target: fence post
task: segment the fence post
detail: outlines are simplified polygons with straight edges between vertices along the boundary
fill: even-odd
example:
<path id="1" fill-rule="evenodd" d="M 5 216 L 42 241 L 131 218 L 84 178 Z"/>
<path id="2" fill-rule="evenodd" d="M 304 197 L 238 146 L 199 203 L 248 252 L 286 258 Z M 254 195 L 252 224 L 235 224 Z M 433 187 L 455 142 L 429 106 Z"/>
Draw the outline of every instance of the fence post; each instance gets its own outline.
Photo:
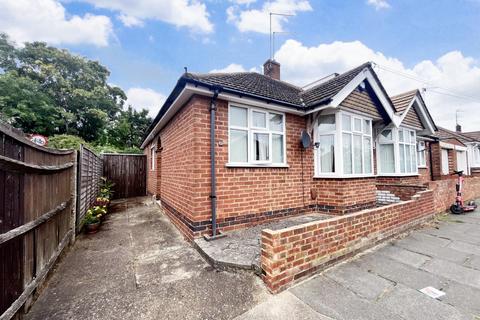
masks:
<path id="1" fill-rule="evenodd" d="M 72 201 L 71 208 L 71 224 L 72 236 L 70 244 L 73 245 L 75 241 L 76 235 L 76 230 L 77 208 L 77 194 L 78 180 L 77 174 L 79 171 L 77 170 L 77 166 L 78 156 L 77 151 L 75 151 L 72 156 L 73 156 L 73 160 L 74 164 L 72 169 L 71 182 L 71 197 Z"/>

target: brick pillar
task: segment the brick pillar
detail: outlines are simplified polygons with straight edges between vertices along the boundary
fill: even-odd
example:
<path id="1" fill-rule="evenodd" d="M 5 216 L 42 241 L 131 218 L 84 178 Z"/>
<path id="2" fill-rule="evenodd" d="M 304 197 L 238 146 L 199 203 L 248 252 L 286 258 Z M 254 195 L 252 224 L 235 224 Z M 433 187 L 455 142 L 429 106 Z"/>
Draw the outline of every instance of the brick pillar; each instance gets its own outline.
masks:
<path id="1" fill-rule="evenodd" d="M 431 149 L 432 163 L 431 163 L 433 175 L 433 179 L 436 180 L 441 180 L 442 176 L 441 165 L 442 158 L 441 160 L 441 150 L 439 142 L 431 142 Z"/>

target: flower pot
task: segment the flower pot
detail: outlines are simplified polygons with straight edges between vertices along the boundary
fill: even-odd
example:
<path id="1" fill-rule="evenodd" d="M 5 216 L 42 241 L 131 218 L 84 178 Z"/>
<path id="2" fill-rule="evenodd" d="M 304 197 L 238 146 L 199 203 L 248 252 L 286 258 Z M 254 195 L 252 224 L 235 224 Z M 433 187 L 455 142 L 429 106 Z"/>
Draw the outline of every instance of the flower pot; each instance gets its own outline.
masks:
<path id="1" fill-rule="evenodd" d="M 87 234 L 93 234 L 97 232 L 98 232 L 100 225 L 100 220 L 99 222 L 90 224 L 85 224 L 85 230 Z"/>

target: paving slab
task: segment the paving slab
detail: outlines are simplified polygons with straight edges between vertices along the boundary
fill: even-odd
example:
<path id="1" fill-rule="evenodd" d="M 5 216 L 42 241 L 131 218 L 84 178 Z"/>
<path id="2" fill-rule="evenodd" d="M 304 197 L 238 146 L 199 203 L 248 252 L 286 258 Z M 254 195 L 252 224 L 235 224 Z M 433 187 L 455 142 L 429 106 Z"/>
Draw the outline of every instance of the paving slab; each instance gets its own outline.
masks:
<path id="1" fill-rule="evenodd" d="M 400 284 L 393 289 L 389 294 L 384 296 L 384 298 L 378 303 L 383 307 L 399 315 L 404 319 L 415 320 L 433 319 L 440 320 L 471 320 L 471 316 L 466 314 L 447 304 L 432 298 L 416 290 L 407 287 Z"/>
<path id="2" fill-rule="evenodd" d="M 480 289 L 480 271 L 465 267 L 461 265 L 456 264 L 449 261 L 438 259 L 433 259 L 420 268 L 432 274 L 438 275 L 445 278 L 452 280 L 464 285 L 467 285 L 478 288 Z"/>
<path id="3" fill-rule="evenodd" d="M 428 261 L 432 258 L 426 255 L 413 252 L 391 244 L 387 244 L 386 246 L 377 250 L 378 254 L 383 255 L 391 259 L 413 267 L 417 268 L 425 264 Z"/>
<path id="4" fill-rule="evenodd" d="M 347 289 L 337 282 L 322 275 L 313 278 L 295 287 L 290 290 L 293 294 L 319 313 L 335 319 L 363 319 L 367 320 L 374 319 L 402 319 L 400 316 L 383 307 L 378 304 L 363 298 L 357 295 L 353 292 Z"/>

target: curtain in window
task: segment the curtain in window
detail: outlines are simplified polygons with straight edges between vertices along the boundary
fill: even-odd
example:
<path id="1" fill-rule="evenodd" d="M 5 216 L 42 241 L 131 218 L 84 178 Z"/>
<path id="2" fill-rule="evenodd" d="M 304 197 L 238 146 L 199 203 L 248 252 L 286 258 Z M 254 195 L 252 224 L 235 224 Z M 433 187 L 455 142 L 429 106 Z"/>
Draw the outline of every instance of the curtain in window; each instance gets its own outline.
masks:
<path id="1" fill-rule="evenodd" d="M 364 157 L 365 173 L 372 173 L 371 154 L 371 139 L 369 138 L 364 138 Z"/>
<path id="2" fill-rule="evenodd" d="M 273 163 L 283 163 L 284 161 L 283 137 L 283 135 L 276 134 L 272 134 L 272 157 Z"/>
<path id="3" fill-rule="evenodd" d="M 347 174 L 351 174 L 352 172 L 352 147 L 351 134 L 343 134 L 343 153 L 344 173 Z"/>
<path id="4" fill-rule="evenodd" d="M 320 154 L 320 171 L 323 173 L 330 173 L 335 171 L 334 164 L 334 135 L 324 135 L 319 137 L 320 146 L 319 150 Z"/>
<path id="5" fill-rule="evenodd" d="M 231 129 L 230 132 L 230 162 L 244 163 L 248 162 L 248 136 L 247 131 L 239 130 L 235 130 Z"/>
<path id="6" fill-rule="evenodd" d="M 357 174 L 361 174 L 362 172 L 362 137 L 358 135 L 354 135 L 353 138 L 354 159 L 354 173 Z"/>
<path id="7" fill-rule="evenodd" d="M 268 161 L 269 159 L 269 134 L 254 133 L 255 156 L 255 161 Z"/>
<path id="8" fill-rule="evenodd" d="M 384 173 L 394 173 L 395 171 L 395 164 L 394 149 L 394 145 L 392 144 L 381 144 L 380 147 L 380 158 L 381 172 Z"/>

